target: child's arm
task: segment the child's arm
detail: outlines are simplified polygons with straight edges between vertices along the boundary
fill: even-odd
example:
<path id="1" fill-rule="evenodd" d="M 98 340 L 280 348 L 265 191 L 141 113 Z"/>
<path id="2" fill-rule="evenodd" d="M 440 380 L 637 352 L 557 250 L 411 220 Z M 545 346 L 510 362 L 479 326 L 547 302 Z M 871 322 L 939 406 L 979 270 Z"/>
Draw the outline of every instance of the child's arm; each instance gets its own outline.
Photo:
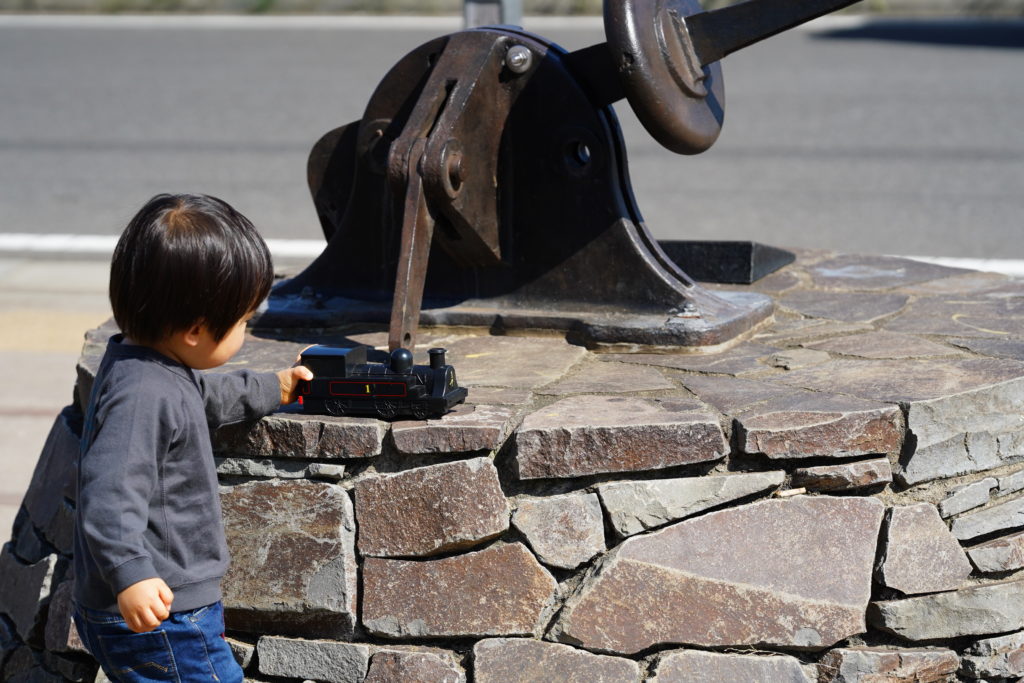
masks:
<path id="1" fill-rule="evenodd" d="M 117 595 L 118 607 L 127 624 L 132 631 L 139 633 L 151 631 L 157 627 L 170 616 L 170 608 L 174 598 L 173 593 L 163 580 L 159 578 L 154 578 L 141 581 L 126 588 Z"/>
<path id="2" fill-rule="evenodd" d="M 205 407 L 207 420 L 211 427 L 238 422 L 257 419 L 272 412 L 281 405 L 294 402 L 297 383 L 301 379 L 312 379 L 312 372 L 300 365 L 274 373 L 260 373 L 244 370 L 227 373 L 197 373 Z"/>

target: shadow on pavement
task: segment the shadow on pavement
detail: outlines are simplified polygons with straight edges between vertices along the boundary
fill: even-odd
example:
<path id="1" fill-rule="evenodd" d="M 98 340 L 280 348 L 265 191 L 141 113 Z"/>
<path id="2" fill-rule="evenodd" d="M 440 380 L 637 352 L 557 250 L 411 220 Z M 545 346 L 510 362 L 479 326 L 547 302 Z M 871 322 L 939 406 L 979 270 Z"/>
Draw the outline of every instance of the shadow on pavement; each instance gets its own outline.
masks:
<path id="1" fill-rule="evenodd" d="M 1015 19 L 904 19 L 876 19 L 859 26 L 824 31 L 814 34 L 814 38 L 823 39 L 870 40 L 879 41 L 906 42 L 939 45 L 1012 49 L 1024 49 L 1024 21 Z"/>

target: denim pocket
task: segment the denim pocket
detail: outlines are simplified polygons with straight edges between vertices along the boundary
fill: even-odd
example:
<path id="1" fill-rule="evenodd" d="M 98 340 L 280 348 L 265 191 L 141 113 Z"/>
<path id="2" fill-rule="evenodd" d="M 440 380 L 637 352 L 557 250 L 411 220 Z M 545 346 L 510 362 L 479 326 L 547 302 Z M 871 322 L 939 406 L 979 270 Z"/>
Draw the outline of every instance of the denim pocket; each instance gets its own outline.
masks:
<path id="1" fill-rule="evenodd" d="M 162 630 L 143 633 L 127 633 L 112 635 L 99 635 L 98 640 L 107 664 L 111 669 L 111 673 L 126 681 L 177 681 L 178 677 L 170 643 L 166 633 Z"/>

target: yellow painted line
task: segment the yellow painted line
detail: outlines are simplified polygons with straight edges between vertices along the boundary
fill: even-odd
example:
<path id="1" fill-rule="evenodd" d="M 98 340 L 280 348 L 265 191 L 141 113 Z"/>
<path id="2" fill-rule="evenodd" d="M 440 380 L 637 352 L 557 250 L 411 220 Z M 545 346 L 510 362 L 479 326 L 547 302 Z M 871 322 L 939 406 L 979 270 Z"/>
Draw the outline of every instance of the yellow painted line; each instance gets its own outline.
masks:
<path id="1" fill-rule="evenodd" d="M 0 351 L 53 351 L 76 352 L 81 350 L 85 332 L 100 325 L 105 320 L 101 314 L 54 311 L 20 310 L 0 311 Z"/>

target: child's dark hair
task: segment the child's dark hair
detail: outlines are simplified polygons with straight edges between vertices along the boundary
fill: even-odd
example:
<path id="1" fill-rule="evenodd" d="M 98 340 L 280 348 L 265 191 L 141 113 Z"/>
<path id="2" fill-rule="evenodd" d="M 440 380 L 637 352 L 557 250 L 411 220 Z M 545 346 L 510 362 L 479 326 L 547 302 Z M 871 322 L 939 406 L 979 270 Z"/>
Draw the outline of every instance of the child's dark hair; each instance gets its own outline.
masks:
<path id="1" fill-rule="evenodd" d="M 212 196 L 183 194 L 177 195 L 162 194 L 154 197 L 132 218 L 119 240 L 112 258 L 109 293 L 115 320 L 128 337 L 139 343 L 152 343 L 199 323 L 205 324 L 216 341 L 220 341 L 237 322 L 268 296 L 273 280 L 273 266 L 268 248 L 250 221 L 225 202 Z"/>

